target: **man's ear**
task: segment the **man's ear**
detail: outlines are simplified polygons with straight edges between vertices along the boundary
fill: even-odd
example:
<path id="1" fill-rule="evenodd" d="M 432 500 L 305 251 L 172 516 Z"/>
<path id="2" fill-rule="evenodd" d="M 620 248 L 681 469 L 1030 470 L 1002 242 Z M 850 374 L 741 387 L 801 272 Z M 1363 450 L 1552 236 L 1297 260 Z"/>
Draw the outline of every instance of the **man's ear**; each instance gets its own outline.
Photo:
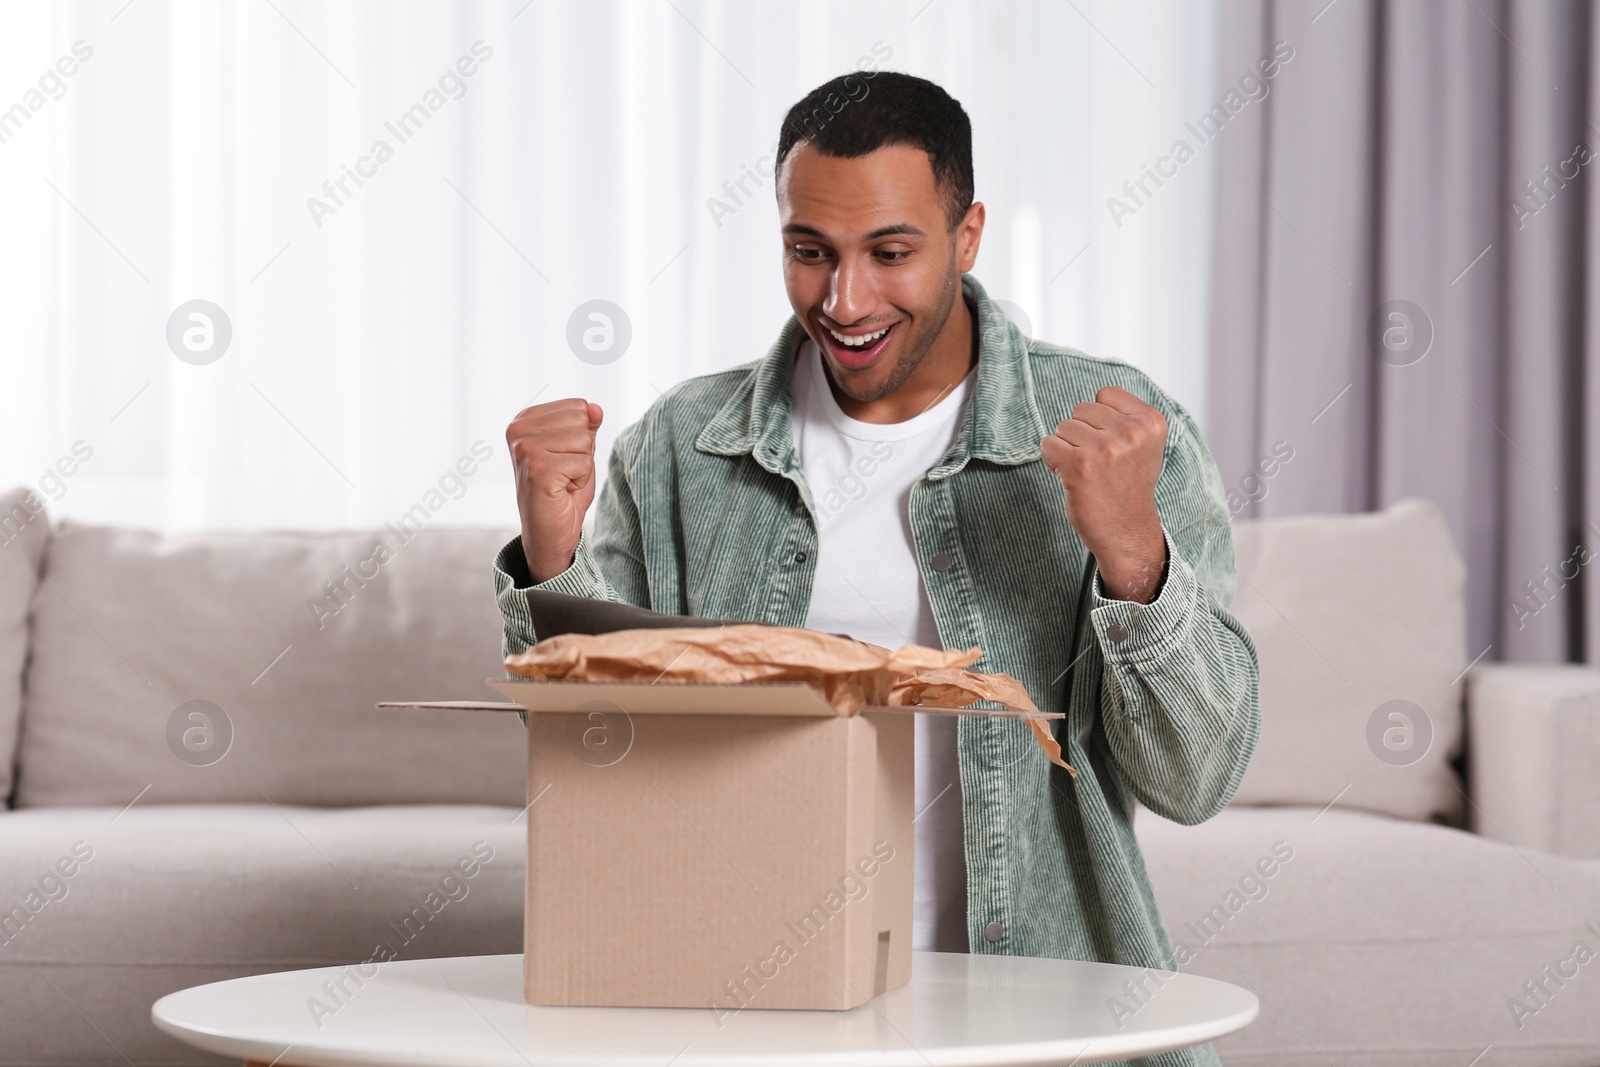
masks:
<path id="1" fill-rule="evenodd" d="M 975 264 L 981 239 L 986 216 L 984 204 L 975 201 L 968 209 L 962 220 L 958 225 L 955 234 L 955 257 L 958 270 L 963 273 L 969 272 Z"/>

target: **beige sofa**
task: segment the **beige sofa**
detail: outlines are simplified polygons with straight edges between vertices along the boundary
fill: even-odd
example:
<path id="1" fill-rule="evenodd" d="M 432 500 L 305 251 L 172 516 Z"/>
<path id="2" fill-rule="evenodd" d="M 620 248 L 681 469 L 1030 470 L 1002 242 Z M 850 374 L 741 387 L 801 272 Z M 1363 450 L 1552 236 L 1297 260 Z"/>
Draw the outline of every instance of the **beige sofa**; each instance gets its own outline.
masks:
<path id="1" fill-rule="evenodd" d="M 1441 513 L 1428 501 L 1407 499 L 1380 513 L 1236 523 L 1237 588 L 1232 606 L 1257 642 L 1261 671 L 1262 738 L 1232 807 L 1205 824 L 1182 828 L 1141 809 L 1135 823 L 1164 918 L 1186 969 L 1254 989 L 1263 1003 L 1255 1024 L 1215 1045 L 1228 1067 L 1469 1067 L 1595 1067 L 1600 1064 L 1600 670 L 1570 666 L 1487 665 L 1466 642 L 1462 566 Z"/>
<path id="2" fill-rule="evenodd" d="M 53 527 L 16 492 L 0 498 L 0 794 L 12 797 L 0 827 L 0 1065 L 222 1063 L 163 1037 L 147 1021 L 150 1003 L 172 989 L 252 972 L 408 957 L 519 951 L 523 876 L 524 730 L 513 716 L 373 709 L 377 699 L 496 698 L 480 681 L 499 673 L 500 628 L 487 568 L 509 529 L 161 535 L 68 522 Z M 1492 1042 L 1479 1064 L 1600 1065 L 1600 959 L 1557 987 L 1539 969 L 1560 967 L 1600 917 L 1600 672 L 1465 666 L 1459 564 L 1433 507 L 1412 501 L 1379 515 L 1239 524 L 1239 610 L 1262 648 L 1264 737 L 1236 805 L 1201 827 L 1178 827 L 1140 811 L 1137 826 L 1168 928 L 1191 955 L 1184 968 L 1256 988 L 1264 1003 L 1258 1022 L 1217 1046 L 1227 1064 L 1467 1064 Z M 1429 741 L 1385 716 L 1375 747 L 1367 742 L 1370 713 L 1392 700 L 1409 700 L 1427 717 Z M 1553 991 L 1517 1029 L 1505 1002 L 1539 979 Z M 1470 739 L 1468 802 L 1453 756 Z M 1452 822 L 1510 834 L 1513 845 L 1450 826 Z M 307 1012 L 338 1012 L 334 997 Z"/>
<path id="3" fill-rule="evenodd" d="M 355 533 L 274 532 L 176 537 L 64 521 L 52 528 L 14 493 L 0 498 L 0 795 L 11 794 L 13 810 L 0 812 L 0 1065 L 222 1063 L 157 1032 L 148 1019 L 153 1000 L 178 988 L 250 973 L 401 958 L 520 951 L 524 870 L 525 732 L 515 716 L 373 708 L 378 699 L 497 698 L 482 679 L 503 674 L 489 563 L 509 531 L 399 528 Z M 309 1014 L 339 1010 L 332 995 Z"/>

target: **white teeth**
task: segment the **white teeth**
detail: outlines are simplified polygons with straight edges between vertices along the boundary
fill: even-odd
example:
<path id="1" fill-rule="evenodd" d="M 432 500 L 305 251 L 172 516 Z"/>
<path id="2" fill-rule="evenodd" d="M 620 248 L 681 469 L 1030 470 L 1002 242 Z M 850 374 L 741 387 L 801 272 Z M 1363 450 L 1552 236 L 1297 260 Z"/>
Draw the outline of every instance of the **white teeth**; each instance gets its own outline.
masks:
<path id="1" fill-rule="evenodd" d="M 887 333 L 889 328 L 885 328 L 874 333 L 857 336 L 847 336 L 830 329 L 830 334 L 843 345 L 853 347 L 868 346 Z"/>

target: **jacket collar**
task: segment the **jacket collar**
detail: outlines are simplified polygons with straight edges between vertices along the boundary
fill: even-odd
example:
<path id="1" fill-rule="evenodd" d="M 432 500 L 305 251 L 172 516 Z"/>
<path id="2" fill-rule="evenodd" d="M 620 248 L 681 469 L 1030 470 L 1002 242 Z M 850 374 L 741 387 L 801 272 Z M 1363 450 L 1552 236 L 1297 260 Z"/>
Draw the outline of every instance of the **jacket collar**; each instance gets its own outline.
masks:
<path id="1" fill-rule="evenodd" d="M 976 307 L 979 352 L 973 396 L 956 440 L 944 461 L 928 473 L 931 479 L 950 475 L 974 458 L 1008 466 L 1029 462 L 1040 457 L 1040 442 L 1047 432 L 1035 401 L 1026 339 L 971 274 L 961 275 L 963 295 Z M 797 317 L 790 315 L 775 344 L 697 437 L 694 447 L 703 452 L 724 455 L 750 454 L 764 468 L 775 474 L 789 474 L 799 466 L 793 445 L 791 395 L 792 372 L 798 348 L 807 337 Z"/>

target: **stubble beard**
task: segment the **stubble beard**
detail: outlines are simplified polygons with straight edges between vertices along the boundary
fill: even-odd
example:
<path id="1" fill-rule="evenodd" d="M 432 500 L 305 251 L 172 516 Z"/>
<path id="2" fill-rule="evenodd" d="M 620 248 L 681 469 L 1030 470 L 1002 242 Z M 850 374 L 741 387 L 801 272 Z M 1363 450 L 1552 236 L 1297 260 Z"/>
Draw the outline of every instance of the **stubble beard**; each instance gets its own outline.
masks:
<path id="1" fill-rule="evenodd" d="M 872 403 L 883 399 L 898 390 L 921 364 L 942 332 L 953 309 L 959 286 L 959 276 L 955 269 L 955 255 L 953 247 L 944 276 L 946 283 L 940 294 L 941 309 L 936 320 L 928 319 L 919 333 L 909 340 L 906 351 L 891 369 L 889 376 L 879 388 L 867 394 L 857 393 L 839 380 L 839 375 L 829 366 L 829 374 L 838 389 L 859 403 Z"/>

